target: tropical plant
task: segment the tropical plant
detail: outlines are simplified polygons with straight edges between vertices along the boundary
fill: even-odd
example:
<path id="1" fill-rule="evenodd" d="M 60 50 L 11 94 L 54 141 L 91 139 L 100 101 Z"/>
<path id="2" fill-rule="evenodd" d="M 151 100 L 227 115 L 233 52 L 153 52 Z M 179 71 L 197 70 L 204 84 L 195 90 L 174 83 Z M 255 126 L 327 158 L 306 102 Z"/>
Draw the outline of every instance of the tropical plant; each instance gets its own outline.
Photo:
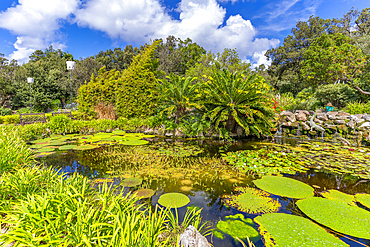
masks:
<path id="1" fill-rule="evenodd" d="M 365 103 L 358 101 L 354 102 L 351 102 L 347 104 L 344 110 L 350 114 L 362 114 L 366 113 L 370 114 L 370 102 L 365 102 Z"/>
<path id="2" fill-rule="evenodd" d="M 161 98 L 160 103 L 163 109 L 162 109 L 161 113 L 167 112 L 167 115 L 175 114 L 175 123 L 178 124 L 180 120 L 185 114 L 188 109 L 195 108 L 200 108 L 200 105 L 197 104 L 194 98 L 199 90 L 197 90 L 198 86 L 193 82 L 197 79 L 194 77 L 183 77 L 172 74 L 166 78 L 168 79 L 162 79 L 160 85 L 159 83 L 158 89 L 161 93 Z"/>
<path id="3" fill-rule="evenodd" d="M 237 125 L 241 126 L 247 135 L 254 134 L 259 137 L 263 134 L 271 134 L 270 129 L 272 126 L 271 119 L 274 113 L 273 109 L 271 105 L 271 100 L 268 94 L 269 86 L 264 82 L 264 78 L 254 74 L 246 74 L 246 72 L 236 72 L 232 73 L 225 69 L 221 70 L 213 70 L 213 74 L 209 78 L 203 85 L 202 92 L 204 98 L 203 103 L 206 109 L 206 114 L 202 117 L 208 119 L 212 122 L 217 130 L 223 128 L 231 132 L 236 130 Z"/>

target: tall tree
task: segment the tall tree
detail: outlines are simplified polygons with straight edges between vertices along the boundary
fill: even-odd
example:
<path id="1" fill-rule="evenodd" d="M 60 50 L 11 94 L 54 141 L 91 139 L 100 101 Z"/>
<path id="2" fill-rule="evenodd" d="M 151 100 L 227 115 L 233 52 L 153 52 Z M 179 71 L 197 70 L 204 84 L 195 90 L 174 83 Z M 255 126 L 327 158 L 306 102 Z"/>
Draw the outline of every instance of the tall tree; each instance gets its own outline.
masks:
<path id="1" fill-rule="evenodd" d="M 106 67 L 106 70 L 109 70 L 114 69 L 118 71 L 121 71 L 129 67 L 134 57 L 139 54 L 140 50 L 140 49 L 131 45 L 127 45 L 123 51 L 122 50 L 121 48 L 116 48 L 113 50 L 109 49 L 106 51 L 101 51 L 96 55 L 91 58 L 93 58 L 99 63 Z"/>
<path id="2" fill-rule="evenodd" d="M 19 66 L 18 65 L 17 61 L 15 60 L 10 61 L 4 57 L 4 54 L 0 54 L 0 106 L 3 106 L 5 102 L 10 100 L 12 97 L 15 91 L 14 82 L 15 84 L 15 78 L 16 72 Z"/>

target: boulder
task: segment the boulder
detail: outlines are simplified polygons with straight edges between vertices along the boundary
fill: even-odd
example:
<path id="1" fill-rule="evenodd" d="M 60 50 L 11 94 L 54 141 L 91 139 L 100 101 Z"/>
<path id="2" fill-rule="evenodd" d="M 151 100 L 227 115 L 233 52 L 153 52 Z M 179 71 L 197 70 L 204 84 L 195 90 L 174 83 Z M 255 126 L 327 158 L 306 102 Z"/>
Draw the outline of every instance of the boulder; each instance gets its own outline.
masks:
<path id="1" fill-rule="evenodd" d="M 363 116 L 363 119 L 367 121 L 370 121 L 370 114 L 366 114 L 366 112 Z"/>
<path id="2" fill-rule="evenodd" d="M 335 116 L 338 117 L 345 117 L 343 116 L 347 117 L 347 118 L 351 116 L 349 113 L 344 112 L 340 111 L 341 112 L 337 112 L 339 113 Z"/>
<path id="3" fill-rule="evenodd" d="M 358 119 L 362 119 L 364 115 L 365 114 L 355 114 L 355 115 Z"/>
<path id="4" fill-rule="evenodd" d="M 295 116 L 296 115 L 300 113 L 302 113 L 306 115 L 307 116 L 311 115 L 310 114 L 309 111 L 305 110 L 296 110 L 295 112 Z"/>
<path id="5" fill-rule="evenodd" d="M 347 123 L 343 120 L 339 119 L 338 120 L 334 120 L 334 123 L 337 124 L 342 125 Z"/>
<path id="6" fill-rule="evenodd" d="M 211 247 L 206 238 L 200 234 L 196 228 L 191 225 L 189 225 L 182 234 L 179 235 L 177 246 L 180 247 Z"/>
<path id="7" fill-rule="evenodd" d="M 345 124 L 352 129 L 355 129 L 356 125 L 356 120 L 354 119 L 353 119 L 347 123 Z M 335 122 L 339 121 L 343 121 L 344 123 L 344 120 L 335 120 Z M 355 118 L 357 119 L 357 117 Z"/>
<path id="8" fill-rule="evenodd" d="M 280 116 L 290 116 L 295 115 L 290 111 L 282 111 L 280 114 Z"/>
<path id="9" fill-rule="evenodd" d="M 310 114 L 307 112 L 309 111 L 306 111 L 308 114 L 307 113 L 306 115 L 304 111 L 300 111 L 295 113 L 296 117 L 297 120 L 300 121 L 307 121 L 307 116 Z"/>
<path id="10" fill-rule="evenodd" d="M 356 121 L 355 119 L 356 125 L 359 125 L 365 122 L 365 119 L 357 119 Z"/>
<path id="11" fill-rule="evenodd" d="M 316 118 L 322 121 L 327 121 L 328 120 L 327 115 L 326 113 L 317 113 Z"/>
<path id="12" fill-rule="evenodd" d="M 330 119 L 334 120 L 336 115 L 339 113 L 337 112 L 331 111 L 333 112 L 327 112 L 327 117 Z"/>
<path id="13" fill-rule="evenodd" d="M 301 123 L 304 130 L 310 130 L 311 129 L 309 125 L 304 122 Z"/>
<path id="14" fill-rule="evenodd" d="M 316 118 L 315 120 L 314 118 L 314 122 L 317 123 L 322 124 L 323 122 L 323 121 Z"/>
<path id="15" fill-rule="evenodd" d="M 359 128 L 360 129 L 370 128 L 370 122 L 366 122 L 362 124 Z"/>
<path id="16" fill-rule="evenodd" d="M 351 115 L 349 118 L 349 119 L 354 120 L 358 120 L 359 118 L 355 115 Z"/>
<path id="17" fill-rule="evenodd" d="M 285 126 L 291 126 L 292 123 L 290 122 L 282 122 L 282 124 L 280 125 Z"/>

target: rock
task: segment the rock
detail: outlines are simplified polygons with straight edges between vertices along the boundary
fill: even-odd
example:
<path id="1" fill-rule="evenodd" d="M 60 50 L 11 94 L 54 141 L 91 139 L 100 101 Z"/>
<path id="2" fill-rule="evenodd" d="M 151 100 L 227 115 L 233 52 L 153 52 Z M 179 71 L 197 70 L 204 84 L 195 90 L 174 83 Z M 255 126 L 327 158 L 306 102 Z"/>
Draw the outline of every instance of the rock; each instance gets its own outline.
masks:
<path id="1" fill-rule="evenodd" d="M 360 119 L 360 118 L 356 120 L 355 121 L 357 125 L 359 125 L 365 122 L 365 119 Z"/>
<path id="2" fill-rule="evenodd" d="M 184 135 L 180 128 L 177 128 L 175 131 L 174 135 L 177 137 L 183 137 Z"/>
<path id="3" fill-rule="evenodd" d="M 359 129 L 370 128 L 370 122 L 366 122 L 362 124 L 359 128 Z"/>
<path id="4" fill-rule="evenodd" d="M 296 119 L 295 115 L 289 115 L 291 116 L 286 116 L 286 120 L 290 122 L 295 122 L 296 120 Z"/>
<path id="5" fill-rule="evenodd" d="M 238 126 L 237 124 L 236 131 L 237 136 L 241 136 L 245 133 L 244 132 L 243 126 L 242 128 L 239 124 Z"/>
<path id="6" fill-rule="evenodd" d="M 334 118 L 335 120 L 335 116 L 339 113 L 337 112 L 333 112 L 335 111 L 331 112 L 327 112 L 327 116 L 328 118 L 333 120 Z"/>
<path id="7" fill-rule="evenodd" d="M 296 116 L 298 113 L 303 113 L 307 116 L 311 115 L 310 114 L 309 111 L 305 110 L 296 110 L 295 112 Z"/>
<path id="8" fill-rule="evenodd" d="M 334 123 L 337 124 L 341 125 L 346 124 L 344 120 L 334 120 Z"/>
<path id="9" fill-rule="evenodd" d="M 362 119 L 364 115 L 365 114 L 355 114 L 355 115 L 358 119 Z"/>
<path id="10" fill-rule="evenodd" d="M 370 114 L 366 114 L 366 113 L 363 115 L 363 119 L 366 121 L 370 121 Z"/>
<path id="11" fill-rule="evenodd" d="M 282 122 L 282 124 L 280 125 L 285 126 L 291 126 L 291 122 Z"/>
<path id="12" fill-rule="evenodd" d="M 292 127 L 298 128 L 299 124 L 299 122 L 292 122 L 291 124 L 291 128 Z"/>
<path id="13" fill-rule="evenodd" d="M 280 116 L 290 116 L 294 115 L 292 112 L 288 111 L 284 111 L 280 113 Z"/>
<path id="14" fill-rule="evenodd" d="M 317 113 L 316 118 L 322 121 L 327 121 L 328 120 L 327 115 L 326 113 Z"/>
<path id="15" fill-rule="evenodd" d="M 297 113 L 296 111 L 296 119 L 299 121 L 307 121 L 307 118 L 308 114 L 309 114 L 307 110 L 306 112 L 308 113 L 307 116 L 304 112 L 304 111 L 300 111 Z"/>
<path id="16" fill-rule="evenodd" d="M 316 118 L 314 121 L 316 123 L 322 124 L 324 122 Z"/>
<path id="17" fill-rule="evenodd" d="M 335 125 L 326 125 L 325 127 L 328 129 L 335 131 L 337 130 L 337 126 Z"/>
<path id="18" fill-rule="evenodd" d="M 316 136 L 317 135 L 317 131 L 309 131 L 309 134 L 312 136 Z"/>
<path id="19" fill-rule="evenodd" d="M 356 119 L 353 119 L 347 123 L 346 124 L 347 126 L 353 129 L 355 129 L 356 125 L 356 122 L 357 116 Z M 335 122 L 338 121 L 345 121 L 343 120 L 335 120 Z"/>
<path id="20" fill-rule="evenodd" d="M 311 129 L 309 125 L 304 122 L 301 123 L 304 130 L 310 130 Z"/>
<path id="21" fill-rule="evenodd" d="M 336 115 L 335 120 L 346 120 L 350 118 L 346 116 L 345 116 L 337 116 Z"/>
<path id="22" fill-rule="evenodd" d="M 339 113 L 335 116 L 338 117 L 347 117 L 347 118 L 351 116 L 349 113 L 343 112 L 342 111 L 338 112 Z"/>
<path id="23" fill-rule="evenodd" d="M 180 233 L 179 239 L 177 245 L 179 247 L 211 247 L 206 238 L 199 233 L 196 228 L 191 225 L 189 225 L 181 235 Z"/>
<path id="24" fill-rule="evenodd" d="M 355 115 L 351 115 L 349 118 L 349 119 L 354 120 L 358 120 L 358 117 Z"/>

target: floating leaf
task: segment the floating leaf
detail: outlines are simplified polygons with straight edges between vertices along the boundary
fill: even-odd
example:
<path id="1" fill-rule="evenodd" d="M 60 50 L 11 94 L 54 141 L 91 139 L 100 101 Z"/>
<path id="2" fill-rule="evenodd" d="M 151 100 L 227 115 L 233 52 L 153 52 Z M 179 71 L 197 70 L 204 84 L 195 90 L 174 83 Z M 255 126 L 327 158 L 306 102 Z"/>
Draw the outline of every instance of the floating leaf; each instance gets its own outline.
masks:
<path id="1" fill-rule="evenodd" d="M 235 240 L 236 238 L 243 239 L 247 239 L 247 237 L 252 241 L 258 240 L 260 236 L 258 232 L 254 227 L 255 226 L 252 219 L 245 219 L 243 215 L 241 214 L 237 214 L 235 215 L 231 216 L 227 216 L 226 215 L 225 220 L 217 222 L 217 229 L 218 229 L 224 233 L 229 235 L 233 237 Z"/>
<path id="2" fill-rule="evenodd" d="M 265 241 L 264 240 L 266 246 L 302 247 L 304 246 L 311 247 L 321 247 L 326 246 L 330 247 L 335 246 L 349 246 L 339 239 L 328 233 L 322 228 L 312 222 L 308 219 L 298 216 L 289 214 L 277 213 L 272 213 L 270 214 L 266 214 L 259 216 L 254 219 L 260 226 L 259 230 Z"/>
<path id="3" fill-rule="evenodd" d="M 132 193 L 135 195 L 141 198 L 148 198 L 152 197 L 155 193 L 155 191 L 151 189 L 140 189 Z"/>
<path id="4" fill-rule="evenodd" d="M 130 139 L 132 140 L 122 141 L 124 142 L 119 142 L 120 144 L 127 145 L 144 145 L 149 143 L 148 141 L 144 140 L 134 139 Z"/>
<path id="5" fill-rule="evenodd" d="M 35 151 L 40 153 L 43 152 L 51 152 L 55 150 L 55 148 L 47 147 L 44 147 L 42 148 Z"/>
<path id="6" fill-rule="evenodd" d="M 66 142 L 62 140 L 52 140 L 54 141 L 50 141 L 49 144 L 52 145 L 56 145 L 57 146 L 65 144 Z"/>
<path id="7" fill-rule="evenodd" d="M 127 133 L 125 131 L 121 130 L 116 130 L 111 133 L 114 135 L 124 135 Z"/>
<path id="8" fill-rule="evenodd" d="M 44 143 L 46 144 L 36 144 L 29 146 L 29 148 L 36 149 L 38 149 L 49 145 L 49 143 Z"/>
<path id="9" fill-rule="evenodd" d="M 308 199 L 301 200 L 296 203 L 301 211 L 314 220 L 319 223 L 341 233 L 360 238 L 370 239 L 370 212 L 361 208 L 357 207 L 350 206 L 343 202 L 316 197 L 306 198 Z"/>
<path id="10" fill-rule="evenodd" d="M 59 147 L 59 150 L 68 150 L 73 149 L 79 146 L 75 145 L 71 145 L 73 144 L 69 145 L 64 145 Z"/>
<path id="11" fill-rule="evenodd" d="M 188 186 L 184 186 L 180 187 L 180 190 L 186 192 L 188 192 L 192 190 L 192 187 Z"/>
<path id="12" fill-rule="evenodd" d="M 275 200 L 268 195 L 271 195 L 263 191 L 252 188 L 239 187 L 234 190 L 239 193 L 235 195 L 227 195 L 223 196 L 225 203 L 230 206 L 237 208 L 237 210 L 251 214 L 265 213 L 274 212 L 278 210 L 281 205 Z"/>
<path id="13" fill-rule="evenodd" d="M 97 148 L 99 146 L 92 145 L 86 144 L 88 145 L 81 145 L 74 148 L 72 149 L 75 150 L 88 150 Z"/>
<path id="14" fill-rule="evenodd" d="M 179 208 L 187 205 L 190 201 L 190 200 L 186 195 L 179 193 L 167 193 L 162 195 L 161 195 L 158 200 L 158 203 L 163 206 L 168 207 L 175 208 Z"/>
<path id="15" fill-rule="evenodd" d="M 55 153 L 57 152 L 40 152 L 42 153 L 37 153 L 39 154 L 35 155 L 36 158 L 45 157 Z"/>
<path id="16" fill-rule="evenodd" d="M 355 202 L 355 197 L 352 195 L 347 194 L 339 191 L 337 190 L 329 190 L 320 193 L 323 197 L 331 200 L 335 200 L 344 202 L 352 206 L 357 206 Z"/>
<path id="17" fill-rule="evenodd" d="M 286 197 L 299 199 L 311 197 L 314 195 L 314 189 L 310 186 L 302 182 L 290 178 L 274 176 L 265 176 L 261 179 L 255 180 L 252 182 L 259 188 L 268 192 L 272 194 Z"/>
<path id="18" fill-rule="evenodd" d="M 141 178 L 137 178 L 133 177 L 135 178 L 127 178 L 122 181 L 121 185 L 125 187 L 135 187 L 141 184 L 142 183 L 142 179 Z"/>
<path id="19" fill-rule="evenodd" d="M 370 209 L 370 194 L 360 193 L 358 194 L 356 194 L 355 197 L 356 201 L 360 203 L 366 207 Z"/>

